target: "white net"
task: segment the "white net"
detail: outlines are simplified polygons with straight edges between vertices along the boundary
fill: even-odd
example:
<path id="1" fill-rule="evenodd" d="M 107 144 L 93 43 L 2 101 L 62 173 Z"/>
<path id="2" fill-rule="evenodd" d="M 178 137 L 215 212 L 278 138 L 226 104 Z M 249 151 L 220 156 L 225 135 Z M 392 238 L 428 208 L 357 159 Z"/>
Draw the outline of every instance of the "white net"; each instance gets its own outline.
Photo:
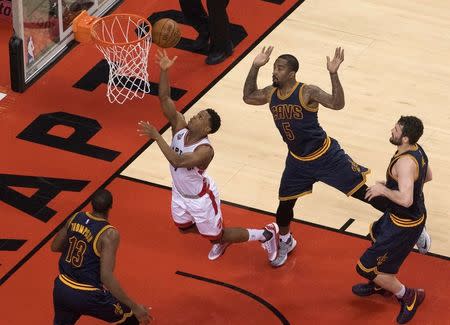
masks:
<path id="1" fill-rule="evenodd" d="M 127 14 L 118 14 L 103 17 L 94 23 L 91 30 L 92 37 L 97 47 L 104 55 L 109 65 L 109 77 L 107 95 L 108 100 L 112 103 L 117 103 L 122 104 L 128 99 L 139 98 L 143 98 L 145 94 L 150 92 L 150 84 L 148 80 L 149 75 L 147 70 L 148 56 L 152 41 L 151 38 L 151 25 L 146 19 L 138 16 Z"/>

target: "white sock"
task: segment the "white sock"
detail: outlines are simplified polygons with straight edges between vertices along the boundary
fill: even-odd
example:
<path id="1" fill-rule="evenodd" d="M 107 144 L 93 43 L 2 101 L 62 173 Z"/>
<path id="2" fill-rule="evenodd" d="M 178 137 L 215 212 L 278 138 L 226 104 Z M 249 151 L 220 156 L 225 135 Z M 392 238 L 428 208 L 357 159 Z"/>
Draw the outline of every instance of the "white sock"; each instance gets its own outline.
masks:
<path id="1" fill-rule="evenodd" d="M 257 240 L 261 241 L 265 241 L 266 239 L 264 235 L 263 234 L 264 230 L 260 229 L 247 229 L 248 233 L 249 233 L 249 237 L 248 241 L 257 241 Z"/>
<path id="2" fill-rule="evenodd" d="M 403 297 L 406 291 L 406 289 L 404 285 L 402 284 L 401 283 L 401 288 L 399 292 L 395 293 L 396 297 L 400 299 Z"/>
<path id="3" fill-rule="evenodd" d="M 284 235 L 279 234 L 281 235 L 279 236 L 281 241 L 286 242 L 288 241 L 291 236 L 291 235 L 290 231 L 288 234 Z"/>

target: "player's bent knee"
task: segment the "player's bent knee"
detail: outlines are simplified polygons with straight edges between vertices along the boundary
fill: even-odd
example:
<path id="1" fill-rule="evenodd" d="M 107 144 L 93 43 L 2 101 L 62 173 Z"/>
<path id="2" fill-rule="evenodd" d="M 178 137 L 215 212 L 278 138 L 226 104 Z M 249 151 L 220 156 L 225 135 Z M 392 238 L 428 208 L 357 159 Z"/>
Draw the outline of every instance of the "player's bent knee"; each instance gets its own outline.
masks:
<path id="1" fill-rule="evenodd" d="M 375 269 L 368 269 L 362 266 L 362 263 L 361 265 L 360 262 L 356 265 L 356 270 L 359 275 L 371 281 L 373 281 L 377 275 L 375 272 Z"/>

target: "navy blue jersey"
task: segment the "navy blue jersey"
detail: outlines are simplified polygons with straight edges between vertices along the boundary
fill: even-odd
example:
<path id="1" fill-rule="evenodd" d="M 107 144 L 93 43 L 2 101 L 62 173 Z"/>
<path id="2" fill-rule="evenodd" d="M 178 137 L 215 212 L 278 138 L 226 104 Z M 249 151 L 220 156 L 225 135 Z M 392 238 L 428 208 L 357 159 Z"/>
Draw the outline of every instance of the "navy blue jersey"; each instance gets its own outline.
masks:
<path id="1" fill-rule="evenodd" d="M 59 262 L 59 270 L 61 274 L 66 276 L 77 283 L 88 285 L 98 288 L 102 287 L 100 276 L 100 254 L 97 249 L 97 243 L 100 236 L 105 230 L 112 227 L 107 220 L 96 217 L 88 212 L 79 212 L 72 217 L 67 234 L 68 242 L 64 250 L 61 255 Z"/>
<path id="2" fill-rule="evenodd" d="M 388 167 L 386 178 L 386 186 L 392 190 L 399 190 L 397 179 L 392 175 L 392 168 L 399 158 L 407 156 L 411 158 L 415 163 L 417 167 L 417 177 L 414 183 L 413 198 L 413 202 L 411 206 L 407 208 L 394 203 L 392 203 L 389 212 L 398 218 L 402 218 L 414 220 L 420 220 L 422 221 L 426 214 L 423 190 L 428 168 L 428 158 L 421 146 L 416 145 L 414 149 L 400 154 L 396 153 L 392 158 Z M 401 219 L 396 222 L 402 223 Z"/>
<path id="3" fill-rule="evenodd" d="M 275 124 L 279 131 L 290 152 L 298 159 L 307 161 L 316 159 L 328 150 L 330 144 L 330 140 L 325 132 L 320 125 L 318 119 L 318 105 L 310 106 L 305 104 L 302 95 L 303 83 L 297 83 L 288 95 L 281 96 L 276 88 L 273 90 L 270 101 L 270 108 Z"/>

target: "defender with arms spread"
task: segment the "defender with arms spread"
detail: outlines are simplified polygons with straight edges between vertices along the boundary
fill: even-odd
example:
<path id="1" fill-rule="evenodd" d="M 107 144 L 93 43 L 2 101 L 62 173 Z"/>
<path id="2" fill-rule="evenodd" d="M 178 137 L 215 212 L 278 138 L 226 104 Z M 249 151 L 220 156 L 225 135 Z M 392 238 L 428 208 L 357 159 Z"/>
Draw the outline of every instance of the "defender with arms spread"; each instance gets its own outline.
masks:
<path id="1" fill-rule="evenodd" d="M 370 204 L 380 211 L 384 211 L 390 203 L 387 198 L 376 198 L 369 203 L 365 197 L 366 187 L 365 180 L 368 169 L 354 162 L 344 151 L 336 140 L 328 136 L 319 123 L 318 116 L 319 105 L 335 110 L 341 110 L 345 104 L 344 93 L 337 72 L 344 59 L 344 50 L 336 47 L 334 59 L 327 58 L 327 68 L 330 74 L 332 86 L 332 94 L 327 93 L 317 86 L 301 83 L 296 80 L 296 74 L 299 68 L 299 62 L 295 57 L 289 54 L 285 54 L 278 57 L 274 64 L 273 71 L 273 84 L 262 89 L 258 89 L 256 81 L 259 69 L 269 61 L 273 47 L 268 47 L 256 56 L 245 82 L 243 93 L 244 102 L 251 105 L 263 105 L 268 103 L 276 126 L 289 150 L 279 189 L 279 204 L 276 215 L 278 225 L 280 229 L 280 239 L 278 257 L 270 263 L 275 267 L 279 267 L 286 262 L 288 254 L 295 248 L 297 243 L 289 230 L 290 223 L 293 218 L 293 208 L 298 198 L 312 192 L 313 184 L 319 181 L 323 182 L 339 190 L 348 196 L 352 196 Z"/>

